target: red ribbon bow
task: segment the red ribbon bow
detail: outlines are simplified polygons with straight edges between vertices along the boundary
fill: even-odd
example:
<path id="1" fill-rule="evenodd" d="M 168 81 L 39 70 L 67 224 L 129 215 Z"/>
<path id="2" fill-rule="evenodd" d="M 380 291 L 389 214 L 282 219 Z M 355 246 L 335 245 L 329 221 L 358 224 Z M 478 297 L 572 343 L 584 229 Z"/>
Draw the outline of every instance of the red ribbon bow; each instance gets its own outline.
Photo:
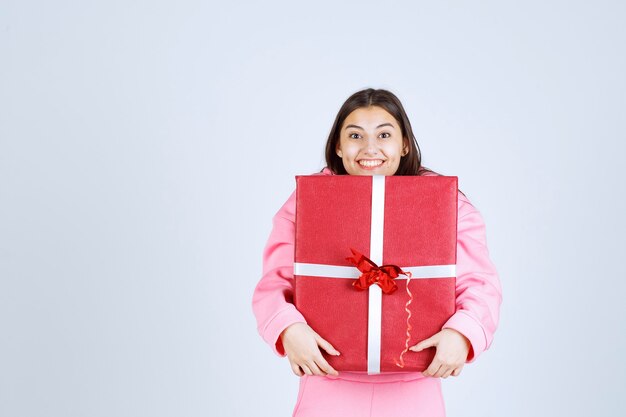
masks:
<path id="1" fill-rule="evenodd" d="M 401 274 L 408 275 L 401 268 L 395 265 L 384 265 L 379 267 L 371 260 L 351 247 L 354 257 L 345 258 L 354 264 L 362 273 L 352 284 L 356 288 L 360 290 L 368 289 L 372 284 L 378 284 L 385 294 L 390 294 L 397 290 L 397 286 L 394 280 Z"/>

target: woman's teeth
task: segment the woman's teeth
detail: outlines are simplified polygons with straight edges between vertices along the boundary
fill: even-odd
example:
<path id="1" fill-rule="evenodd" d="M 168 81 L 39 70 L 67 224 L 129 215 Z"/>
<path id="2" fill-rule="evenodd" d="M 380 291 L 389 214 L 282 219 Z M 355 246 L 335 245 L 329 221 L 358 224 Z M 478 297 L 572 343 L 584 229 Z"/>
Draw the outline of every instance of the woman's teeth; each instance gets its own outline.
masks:
<path id="1" fill-rule="evenodd" d="M 381 160 L 362 160 L 358 161 L 359 164 L 366 167 L 373 167 L 381 165 L 384 162 Z"/>

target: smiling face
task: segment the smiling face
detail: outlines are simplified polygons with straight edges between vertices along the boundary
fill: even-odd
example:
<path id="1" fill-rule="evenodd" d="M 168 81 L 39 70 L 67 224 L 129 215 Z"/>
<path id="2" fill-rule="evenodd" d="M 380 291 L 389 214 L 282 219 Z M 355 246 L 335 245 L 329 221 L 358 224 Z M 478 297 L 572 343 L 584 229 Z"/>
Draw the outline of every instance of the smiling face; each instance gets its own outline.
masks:
<path id="1" fill-rule="evenodd" d="M 346 172 L 351 175 L 394 175 L 398 168 L 402 156 L 407 155 L 409 147 L 405 144 L 399 124 L 393 116 L 381 107 L 375 106 L 359 108 L 348 115 L 343 124 L 340 131 L 340 136 L 336 150 L 337 155 L 341 158 Z"/>

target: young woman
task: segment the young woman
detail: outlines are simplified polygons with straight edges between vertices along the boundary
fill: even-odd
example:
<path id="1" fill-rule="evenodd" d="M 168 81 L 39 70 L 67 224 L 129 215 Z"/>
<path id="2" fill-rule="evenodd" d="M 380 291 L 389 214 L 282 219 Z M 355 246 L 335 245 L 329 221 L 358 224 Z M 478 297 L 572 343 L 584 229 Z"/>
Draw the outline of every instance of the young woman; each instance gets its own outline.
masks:
<path id="1" fill-rule="evenodd" d="M 288 357 L 293 372 L 302 378 L 293 417 L 404 416 L 445 416 L 440 379 L 459 375 L 465 363 L 471 362 L 490 346 L 498 323 L 501 298 L 501 288 L 497 272 L 489 257 L 483 220 L 480 213 L 460 191 L 458 197 L 456 312 L 437 333 L 409 348 L 414 352 L 434 346 L 436 352 L 434 360 L 424 372 L 385 373 L 376 375 L 356 372 L 338 372 L 329 365 L 322 354 L 339 355 L 331 341 L 324 340 L 310 327 L 292 303 L 294 250 L 295 192 L 274 216 L 272 230 L 264 252 L 263 275 L 253 294 L 253 310 L 257 320 L 259 333 L 278 355 Z M 339 110 L 326 144 L 326 166 L 319 175 L 438 175 L 421 165 L 420 151 L 407 116 L 401 103 L 395 95 L 385 90 L 365 89 L 350 96 Z"/>

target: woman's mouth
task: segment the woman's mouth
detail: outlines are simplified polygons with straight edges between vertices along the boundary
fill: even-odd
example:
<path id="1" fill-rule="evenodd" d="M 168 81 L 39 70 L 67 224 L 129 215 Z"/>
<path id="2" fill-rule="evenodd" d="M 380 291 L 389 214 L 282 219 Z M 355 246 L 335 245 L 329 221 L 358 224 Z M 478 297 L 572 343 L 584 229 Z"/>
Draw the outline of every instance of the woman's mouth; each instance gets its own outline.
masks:
<path id="1" fill-rule="evenodd" d="M 372 169 L 376 168 L 380 166 L 384 163 L 384 161 L 380 159 L 375 159 L 373 160 L 359 160 L 358 163 L 362 168 L 368 169 Z"/>

